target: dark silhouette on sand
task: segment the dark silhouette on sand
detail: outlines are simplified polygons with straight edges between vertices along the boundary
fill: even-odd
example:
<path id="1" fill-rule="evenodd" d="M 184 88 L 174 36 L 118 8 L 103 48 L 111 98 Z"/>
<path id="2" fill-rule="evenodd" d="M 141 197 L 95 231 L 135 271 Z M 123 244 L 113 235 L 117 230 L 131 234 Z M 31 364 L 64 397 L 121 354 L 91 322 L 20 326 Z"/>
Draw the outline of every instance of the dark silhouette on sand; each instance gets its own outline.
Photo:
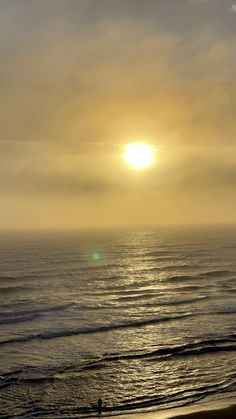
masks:
<path id="1" fill-rule="evenodd" d="M 101 416 L 102 410 L 102 400 L 100 397 L 98 400 L 97 407 L 99 416 L 100 414 Z"/>

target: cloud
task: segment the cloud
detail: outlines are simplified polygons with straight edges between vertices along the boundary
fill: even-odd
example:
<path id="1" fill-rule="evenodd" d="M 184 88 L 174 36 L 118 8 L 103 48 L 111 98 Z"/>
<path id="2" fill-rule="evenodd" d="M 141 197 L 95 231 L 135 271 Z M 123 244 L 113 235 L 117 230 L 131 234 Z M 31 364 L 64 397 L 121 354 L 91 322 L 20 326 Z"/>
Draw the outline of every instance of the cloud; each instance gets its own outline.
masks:
<path id="1" fill-rule="evenodd" d="M 115 154 L 120 153 L 119 146 L 135 138 L 150 138 L 153 143 L 157 145 L 204 148 L 206 144 L 215 147 L 222 143 L 222 137 L 226 146 L 234 145 L 235 137 L 234 111 L 236 104 L 236 85 L 234 81 L 234 71 L 236 58 L 234 52 L 236 39 L 219 39 L 217 35 L 207 31 L 178 35 L 169 33 L 159 34 L 151 27 L 143 22 L 126 20 L 116 21 L 111 20 L 91 26 L 89 31 L 82 34 L 60 26 L 45 29 L 42 36 L 31 43 L 19 54 L 9 54 L 3 64 L 0 76 L 3 87 L 0 101 L 1 117 L 0 140 L 3 144 L 2 161 L 16 168 L 26 167 L 29 172 L 38 165 L 38 172 L 45 171 L 45 165 L 52 166 L 60 178 L 62 165 L 66 175 L 71 165 L 77 165 L 69 176 L 91 176 L 85 160 L 90 156 L 94 156 L 93 167 L 100 177 L 101 167 L 107 167 L 107 159 L 115 163 Z M 74 155 L 83 156 L 73 164 Z M 54 39 L 61 39 L 58 44 Z M 104 171 L 102 178 L 107 176 Z"/>
<path id="2" fill-rule="evenodd" d="M 209 194 L 219 194 L 220 191 L 227 189 L 236 192 L 236 163 L 232 163 L 228 165 L 226 163 L 209 161 L 209 159 L 205 160 L 205 162 L 203 158 L 203 161 L 199 161 L 194 163 L 194 159 L 191 163 L 191 166 L 187 165 L 182 168 L 181 174 L 176 176 L 176 189 L 180 188 L 193 193 L 196 191 L 201 191 L 202 194 L 206 193 Z"/>
<path id="3" fill-rule="evenodd" d="M 0 172 L 2 201 L 13 200 L 13 210 L 21 201 L 23 210 L 29 201 L 35 202 L 35 212 L 48 205 L 51 220 L 61 206 L 66 207 L 65 214 L 69 218 L 72 204 L 76 207 L 90 199 L 91 211 L 97 208 L 97 202 L 107 198 L 106 205 L 99 208 L 104 220 L 115 215 L 121 220 L 123 212 L 132 221 L 136 213 L 143 208 L 143 220 L 149 213 L 149 203 L 152 196 L 153 221 L 162 204 L 164 217 L 171 219 L 175 207 L 179 204 L 180 218 L 184 219 L 186 213 L 185 196 L 197 194 L 192 204 L 197 204 L 200 192 L 211 208 L 209 200 L 212 195 L 217 199 L 217 194 L 224 189 L 232 191 L 235 186 L 235 163 L 232 159 L 236 133 L 235 120 L 236 96 L 236 84 L 234 71 L 236 63 L 235 49 L 236 41 L 235 35 L 222 37 L 216 25 L 200 25 L 188 31 L 157 31 L 156 26 L 142 19 L 106 17 L 106 19 L 88 21 L 86 25 L 73 19 L 63 7 L 64 1 L 52 2 L 62 8 L 63 19 L 58 18 L 50 7 L 40 9 L 39 2 L 34 1 L 35 10 L 21 7 L 25 2 L 11 2 L 11 7 L 4 3 L 4 10 L 0 17 L 1 68 L 0 73 L 1 92 L 0 103 Z M 123 144 L 140 139 L 150 142 L 158 149 L 157 166 L 140 176 L 124 166 L 121 156 Z M 224 165 L 219 161 L 224 147 Z M 230 197 L 227 202 L 234 206 L 234 198 Z M 76 222 L 76 209 L 70 223 Z M 85 204 L 84 215 L 86 219 L 88 209 Z M 72 2 L 75 7 L 81 2 Z M 218 209 L 224 203 L 218 202 Z M 9 215 L 6 207 L 6 220 Z"/>
<path id="4" fill-rule="evenodd" d="M 228 88 L 227 83 L 234 79 L 233 69 L 235 65 L 235 38 L 222 40 L 212 33 L 194 33 L 187 35 L 160 34 L 141 22 L 123 21 L 115 22 L 111 21 L 90 28 L 90 33 L 81 35 L 68 29 L 56 28 L 52 39 L 50 29 L 19 53 L 8 55 L 2 66 L 1 79 L 3 87 L 0 101 L 1 119 L 0 139 L 34 141 L 75 142 L 79 145 L 86 142 L 105 143 L 115 142 L 124 135 L 151 134 L 152 136 L 161 135 L 171 128 L 174 135 L 187 140 L 185 130 L 190 130 L 192 135 L 198 131 L 208 130 L 209 141 L 220 139 L 222 134 L 221 124 L 232 129 L 233 115 L 232 108 L 235 101 L 235 90 Z M 234 138 L 234 133 L 229 133 L 227 142 Z M 54 37 L 60 39 L 60 43 L 54 42 Z M 227 124 L 223 123 L 224 118 L 229 118 Z"/>
<path id="5" fill-rule="evenodd" d="M 17 191 L 22 194 L 22 193 L 39 196 L 53 196 L 66 197 L 71 196 L 78 197 L 82 195 L 85 196 L 94 196 L 98 197 L 101 195 L 107 194 L 111 191 L 115 191 L 115 185 L 101 179 L 91 178 L 83 179 L 80 177 L 64 175 L 49 175 L 35 174 L 30 176 L 26 174 L 16 181 L 13 177 L 11 180 L 15 193 Z M 10 182 L 6 185 L 9 189 Z"/>

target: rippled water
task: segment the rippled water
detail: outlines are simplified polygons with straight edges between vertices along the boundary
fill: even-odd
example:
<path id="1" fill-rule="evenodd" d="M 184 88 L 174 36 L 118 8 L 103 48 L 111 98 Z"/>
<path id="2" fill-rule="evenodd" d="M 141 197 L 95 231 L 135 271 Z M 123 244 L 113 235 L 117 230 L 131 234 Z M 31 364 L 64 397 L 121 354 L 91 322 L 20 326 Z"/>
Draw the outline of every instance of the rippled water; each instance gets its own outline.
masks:
<path id="1" fill-rule="evenodd" d="M 104 401 L 104 410 L 108 415 L 137 410 L 161 409 L 193 403 L 203 398 L 211 399 L 235 395 L 236 327 L 236 233 L 235 229 L 202 230 L 142 231 L 60 234 L 4 234 L 0 239 L 0 369 L 0 418 L 26 418 L 30 417 L 47 418 L 73 418 L 94 415 L 97 398 L 101 397 Z"/>

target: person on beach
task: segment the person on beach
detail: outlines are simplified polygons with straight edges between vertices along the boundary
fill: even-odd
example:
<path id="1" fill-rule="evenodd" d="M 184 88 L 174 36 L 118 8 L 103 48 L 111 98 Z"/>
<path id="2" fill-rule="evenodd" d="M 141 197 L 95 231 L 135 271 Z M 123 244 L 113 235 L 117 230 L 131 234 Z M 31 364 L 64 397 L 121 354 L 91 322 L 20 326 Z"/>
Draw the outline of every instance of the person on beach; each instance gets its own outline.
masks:
<path id="1" fill-rule="evenodd" d="M 98 400 L 97 406 L 98 410 L 98 414 L 101 415 L 102 411 L 102 400 L 100 397 Z"/>

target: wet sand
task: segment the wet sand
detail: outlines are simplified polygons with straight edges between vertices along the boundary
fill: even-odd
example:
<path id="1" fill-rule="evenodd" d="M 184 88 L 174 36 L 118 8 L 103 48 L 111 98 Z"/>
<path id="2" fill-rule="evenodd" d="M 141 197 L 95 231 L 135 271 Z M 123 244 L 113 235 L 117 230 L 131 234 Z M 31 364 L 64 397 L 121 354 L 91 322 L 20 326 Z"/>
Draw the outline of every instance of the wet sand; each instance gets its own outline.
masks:
<path id="1" fill-rule="evenodd" d="M 209 410 L 191 413 L 189 414 L 178 415 L 176 418 L 181 419 L 236 419 L 236 405 L 226 408 L 213 410 Z"/>
<path id="2" fill-rule="evenodd" d="M 213 402 L 207 403 L 198 404 L 194 406 L 185 407 L 147 413 L 134 414 L 125 416 L 119 416 L 120 419 L 158 419 L 236 419 L 236 398 L 231 398 L 229 399 L 221 400 Z"/>

